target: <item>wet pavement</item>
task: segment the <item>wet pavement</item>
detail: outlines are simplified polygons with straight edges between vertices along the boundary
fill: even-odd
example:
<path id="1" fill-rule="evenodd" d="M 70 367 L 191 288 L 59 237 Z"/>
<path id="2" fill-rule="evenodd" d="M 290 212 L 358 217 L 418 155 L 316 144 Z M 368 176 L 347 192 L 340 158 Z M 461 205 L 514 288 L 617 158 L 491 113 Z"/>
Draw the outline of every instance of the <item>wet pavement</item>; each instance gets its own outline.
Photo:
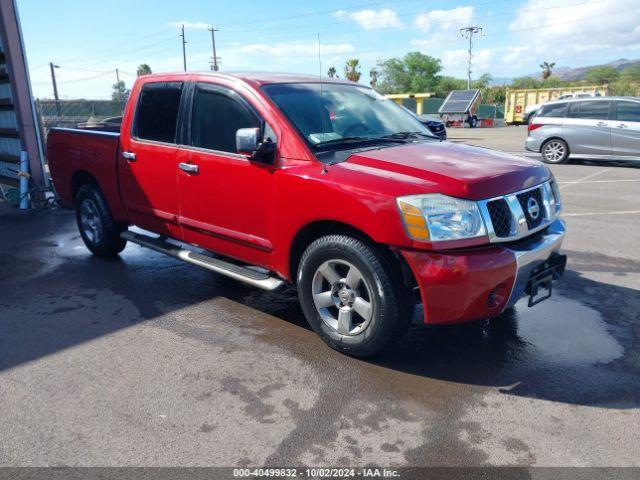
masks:
<path id="1" fill-rule="evenodd" d="M 292 289 L 274 296 L 130 244 L 117 260 L 94 259 L 81 243 L 71 211 L 25 215 L 0 204 L 0 449 L 0 465 L 218 465 L 222 466 L 349 465 L 640 465 L 640 265 L 638 244 L 640 215 L 609 213 L 640 210 L 639 184 L 618 180 L 640 179 L 640 169 L 594 165 L 570 165 L 553 168 L 563 190 L 569 234 L 564 245 L 570 257 L 568 271 L 551 299 L 529 310 L 524 301 L 486 326 L 424 327 L 418 314 L 406 338 L 393 350 L 367 362 L 332 352 L 307 326 Z"/>

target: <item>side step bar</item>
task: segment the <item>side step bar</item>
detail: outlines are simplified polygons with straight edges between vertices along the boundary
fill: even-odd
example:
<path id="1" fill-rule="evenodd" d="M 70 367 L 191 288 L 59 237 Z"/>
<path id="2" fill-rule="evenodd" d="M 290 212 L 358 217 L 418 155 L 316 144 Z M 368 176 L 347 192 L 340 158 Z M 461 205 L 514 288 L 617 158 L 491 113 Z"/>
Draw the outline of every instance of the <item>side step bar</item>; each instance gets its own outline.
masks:
<path id="1" fill-rule="evenodd" d="M 261 272 L 235 264 L 200 253 L 185 249 L 161 239 L 129 231 L 123 231 L 120 236 L 124 239 L 142 246 L 187 262 L 245 283 L 264 290 L 271 291 L 276 290 L 284 286 L 284 281 Z"/>

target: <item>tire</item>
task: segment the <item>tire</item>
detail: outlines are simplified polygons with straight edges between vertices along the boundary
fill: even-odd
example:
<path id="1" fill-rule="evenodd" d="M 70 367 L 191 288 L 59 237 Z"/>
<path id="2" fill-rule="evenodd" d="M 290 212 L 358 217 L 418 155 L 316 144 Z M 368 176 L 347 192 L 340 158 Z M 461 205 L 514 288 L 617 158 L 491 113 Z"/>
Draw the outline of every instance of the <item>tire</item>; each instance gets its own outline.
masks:
<path id="1" fill-rule="evenodd" d="M 553 138 L 545 141 L 541 148 L 542 161 L 549 164 L 558 164 L 565 163 L 567 160 L 570 152 L 567 144 L 564 140 L 557 138 Z"/>
<path id="2" fill-rule="evenodd" d="M 83 241 L 88 249 L 95 255 L 101 257 L 114 257 L 126 247 L 126 241 L 119 236 L 127 227 L 114 222 L 102 193 L 95 184 L 85 184 L 79 188 L 75 200 L 77 225 Z"/>
<path id="3" fill-rule="evenodd" d="M 304 252 L 298 268 L 298 296 L 304 313 L 312 329 L 331 347 L 346 354 L 359 357 L 368 357 L 378 353 L 401 338 L 412 320 L 415 304 L 413 298 L 401 279 L 399 268 L 386 256 L 365 241 L 345 235 L 329 235 L 316 240 Z"/>

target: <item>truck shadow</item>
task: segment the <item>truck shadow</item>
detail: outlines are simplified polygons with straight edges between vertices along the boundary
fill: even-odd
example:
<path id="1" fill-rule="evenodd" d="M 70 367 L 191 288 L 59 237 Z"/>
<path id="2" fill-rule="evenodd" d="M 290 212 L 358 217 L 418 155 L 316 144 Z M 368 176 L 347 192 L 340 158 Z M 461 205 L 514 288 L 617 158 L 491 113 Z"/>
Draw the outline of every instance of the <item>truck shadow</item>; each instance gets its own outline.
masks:
<path id="1" fill-rule="evenodd" d="M 640 405 L 640 295 L 638 290 L 595 281 L 569 269 L 553 298 L 531 309 L 519 304 L 484 327 L 477 325 L 423 326 L 419 310 L 407 335 L 398 345 L 375 358 L 365 361 L 343 356 L 325 346 L 308 327 L 299 306 L 294 288 L 276 294 L 262 292 L 136 246 L 128 247 L 120 258 L 107 260 L 91 257 L 81 244 L 70 212 L 60 214 L 3 216 L 0 220 L 5 227 L 11 222 L 13 236 L 0 239 L 0 372 L 99 338 L 142 322 L 180 325 L 195 313 L 206 326 L 227 322 L 222 328 L 235 329 L 259 347 L 264 341 L 312 366 L 331 364 L 349 376 L 390 378 L 395 382 L 422 382 L 426 390 L 434 388 L 432 379 L 499 389 L 506 394 L 579 405 L 632 409 Z M 618 276 L 640 273 L 640 263 L 599 255 L 570 252 L 571 268 L 587 272 L 608 272 Z M 218 313 L 209 309 L 213 299 L 229 300 L 217 305 Z M 176 311 L 187 312 L 181 317 L 171 316 Z"/>

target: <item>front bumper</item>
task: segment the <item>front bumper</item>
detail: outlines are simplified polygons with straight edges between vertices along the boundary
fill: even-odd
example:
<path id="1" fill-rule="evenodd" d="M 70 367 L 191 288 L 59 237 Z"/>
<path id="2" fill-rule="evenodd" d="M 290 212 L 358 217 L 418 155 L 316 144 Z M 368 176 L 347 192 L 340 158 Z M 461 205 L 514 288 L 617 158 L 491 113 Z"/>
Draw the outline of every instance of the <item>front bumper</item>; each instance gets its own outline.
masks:
<path id="1" fill-rule="evenodd" d="M 401 252 L 411 269 L 418 284 L 423 306 L 425 324 L 447 324 L 460 323 L 490 318 L 498 315 L 507 308 L 514 305 L 525 293 L 528 282 L 534 270 L 542 265 L 555 253 L 559 252 L 565 233 L 564 221 L 558 219 L 543 231 L 522 240 L 503 245 L 494 245 L 485 248 L 441 253 L 410 251 Z"/>

